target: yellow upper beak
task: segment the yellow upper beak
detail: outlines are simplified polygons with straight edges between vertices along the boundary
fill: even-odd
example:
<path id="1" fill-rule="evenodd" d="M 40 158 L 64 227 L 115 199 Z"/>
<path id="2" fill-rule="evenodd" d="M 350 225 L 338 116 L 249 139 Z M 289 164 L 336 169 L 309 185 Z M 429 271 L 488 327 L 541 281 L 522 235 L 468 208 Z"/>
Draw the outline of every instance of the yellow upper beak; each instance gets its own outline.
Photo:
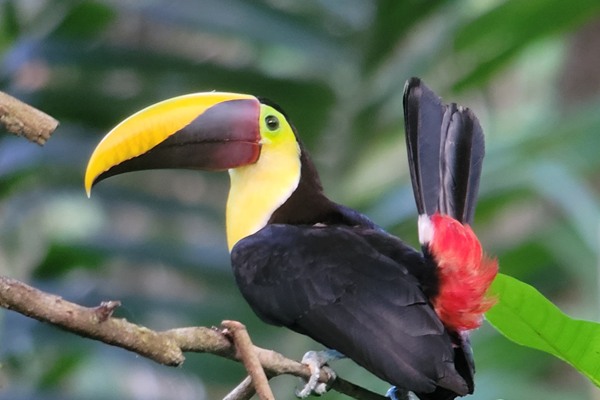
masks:
<path id="1" fill-rule="evenodd" d="M 217 170 L 227 169 L 256 162 L 260 151 L 259 117 L 260 113 L 260 103 L 254 96 L 230 93 L 209 92 L 186 95 L 163 101 L 142 110 L 123 121 L 105 136 L 95 149 L 89 161 L 85 176 L 85 188 L 89 198 L 93 185 L 108 176 L 136 170 L 162 168 L 183 168 Z"/>

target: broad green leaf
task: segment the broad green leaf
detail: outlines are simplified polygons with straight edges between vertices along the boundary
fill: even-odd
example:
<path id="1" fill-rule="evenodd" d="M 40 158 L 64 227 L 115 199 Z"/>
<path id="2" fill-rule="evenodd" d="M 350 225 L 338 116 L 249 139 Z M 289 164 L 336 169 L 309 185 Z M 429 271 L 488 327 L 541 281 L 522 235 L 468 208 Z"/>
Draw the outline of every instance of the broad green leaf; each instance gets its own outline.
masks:
<path id="1" fill-rule="evenodd" d="M 498 302 L 491 310 L 486 313 L 486 318 L 495 328 L 508 338 L 519 344 L 547 352 L 567 362 L 590 379 L 596 386 L 600 386 L 600 324 L 593 322 L 572 319 L 562 312 L 534 288 L 507 275 L 499 274 L 492 285 L 492 290 L 499 298 Z"/>

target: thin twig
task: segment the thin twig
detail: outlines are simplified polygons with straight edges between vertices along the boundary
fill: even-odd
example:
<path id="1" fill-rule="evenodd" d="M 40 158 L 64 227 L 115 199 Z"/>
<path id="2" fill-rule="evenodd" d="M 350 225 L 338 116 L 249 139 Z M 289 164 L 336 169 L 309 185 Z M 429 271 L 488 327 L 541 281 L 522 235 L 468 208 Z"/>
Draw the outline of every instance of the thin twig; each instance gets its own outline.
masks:
<path id="1" fill-rule="evenodd" d="M 256 393 L 254 387 L 251 376 L 247 376 L 242 382 L 227 395 L 222 400 L 250 400 L 255 393 Z"/>
<path id="2" fill-rule="evenodd" d="M 164 365 L 177 366 L 184 362 L 184 352 L 209 353 L 240 362 L 236 347 L 220 330 L 203 327 L 177 328 L 162 332 L 157 332 L 136 324 L 109 316 L 118 304 L 113 302 L 106 303 L 98 307 L 88 308 L 67 301 L 58 296 L 49 294 L 7 277 L 0 276 L 0 307 L 12 310 L 43 322 L 47 322 L 75 334 L 129 350 Z M 301 363 L 287 358 L 277 352 L 253 346 L 262 366 L 269 376 L 288 374 L 307 379 L 311 378 L 309 368 Z M 331 389 L 359 400 L 386 400 L 385 397 L 353 384 L 338 377 L 332 384 Z M 328 382 L 329 377 L 326 371 L 322 368 L 320 382 Z"/>
<path id="3" fill-rule="evenodd" d="M 9 132 L 19 136 L 23 136 L 30 141 L 43 146 L 49 138 L 58 125 L 58 121 L 39 110 L 24 103 L 17 99 L 0 91 L 0 121 L 6 128 Z"/>
<path id="4" fill-rule="evenodd" d="M 221 325 L 229 331 L 238 351 L 244 365 L 250 376 L 256 390 L 261 400 L 275 400 L 264 371 L 245 326 L 238 321 L 223 321 Z"/>

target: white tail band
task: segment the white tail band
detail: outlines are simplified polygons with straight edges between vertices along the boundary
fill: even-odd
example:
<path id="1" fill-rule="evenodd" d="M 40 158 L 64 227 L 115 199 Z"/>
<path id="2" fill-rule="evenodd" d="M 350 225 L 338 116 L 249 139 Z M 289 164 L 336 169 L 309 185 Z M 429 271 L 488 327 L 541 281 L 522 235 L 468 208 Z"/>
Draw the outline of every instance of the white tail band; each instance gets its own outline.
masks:
<path id="1" fill-rule="evenodd" d="M 434 227 L 428 215 L 423 214 L 418 216 L 418 227 L 419 241 L 422 246 L 429 244 L 433 239 L 434 231 Z"/>

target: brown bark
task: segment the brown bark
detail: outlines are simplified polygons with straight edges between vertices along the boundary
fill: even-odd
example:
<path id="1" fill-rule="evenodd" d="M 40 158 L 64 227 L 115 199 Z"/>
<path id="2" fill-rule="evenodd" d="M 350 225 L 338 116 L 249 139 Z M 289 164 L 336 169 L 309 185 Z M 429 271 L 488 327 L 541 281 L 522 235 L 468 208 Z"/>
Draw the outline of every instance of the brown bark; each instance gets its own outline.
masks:
<path id="1" fill-rule="evenodd" d="M 243 361 L 242 351 L 236 343 L 241 339 L 231 341 L 224 331 L 216 328 L 196 327 L 177 328 L 161 332 L 157 332 L 125 320 L 112 317 L 113 310 L 121 304 L 117 302 L 104 302 L 98 307 L 88 308 L 67 301 L 58 296 L 46 293 L 7 277 L 0 276 L 0 307 L 15 311 L 32 318 L 55 325 L 66 331 L 126 349 L 164 365 L 177 366 L 184 362 L 184 352 L 209 353 L 236 361 Z M 248 338 L 242 340 L 246 349 L 253 348 L 258 361 L 269 377 L 273 377 L 283 374 L 289 374 L 309 380 L 310 372 L 307 366 L 273 351 L 253 346 Z M 385 400 L 386 398 L 344 380 L 338 377 L 331 385 L 331 389 L 359 400 Z M 254 391 L 248 386 L 251 382 L 244 381 L 238 388 L 239 392 L 228 395 L 227 399 L 232 400 L 248 399 Z M 232 321 L 225 321 L 229 331 L 235 326 L 235 332 L 246 331 L 239 328 L 242 324 Z M 325 370 L 321 370 L 321 382 L 327 382 L 330 378 Z M 246 359 L 254 357 L 246 355 Z"/>
<path id="2" fill-rule="evenodd" d="M 261 400 L 275 400 L 263 368 L 258 357 L 245 326 L 239 322 L 235 321 L 223 321 L 222 325 L 231 336 L 239 354 L 238 354 L 250 376 L 254 388 Z"/>
<path id="3" fill-rule="evenodd" d="M 39 110 L 24 103 L 17 99 L 0 91 L 0 123 L 4 125 L 9 132 L 18 136 L 23 136 L 30 141 L 43 146 L 49 138 L 58 125 L 58 121 Z"/>

